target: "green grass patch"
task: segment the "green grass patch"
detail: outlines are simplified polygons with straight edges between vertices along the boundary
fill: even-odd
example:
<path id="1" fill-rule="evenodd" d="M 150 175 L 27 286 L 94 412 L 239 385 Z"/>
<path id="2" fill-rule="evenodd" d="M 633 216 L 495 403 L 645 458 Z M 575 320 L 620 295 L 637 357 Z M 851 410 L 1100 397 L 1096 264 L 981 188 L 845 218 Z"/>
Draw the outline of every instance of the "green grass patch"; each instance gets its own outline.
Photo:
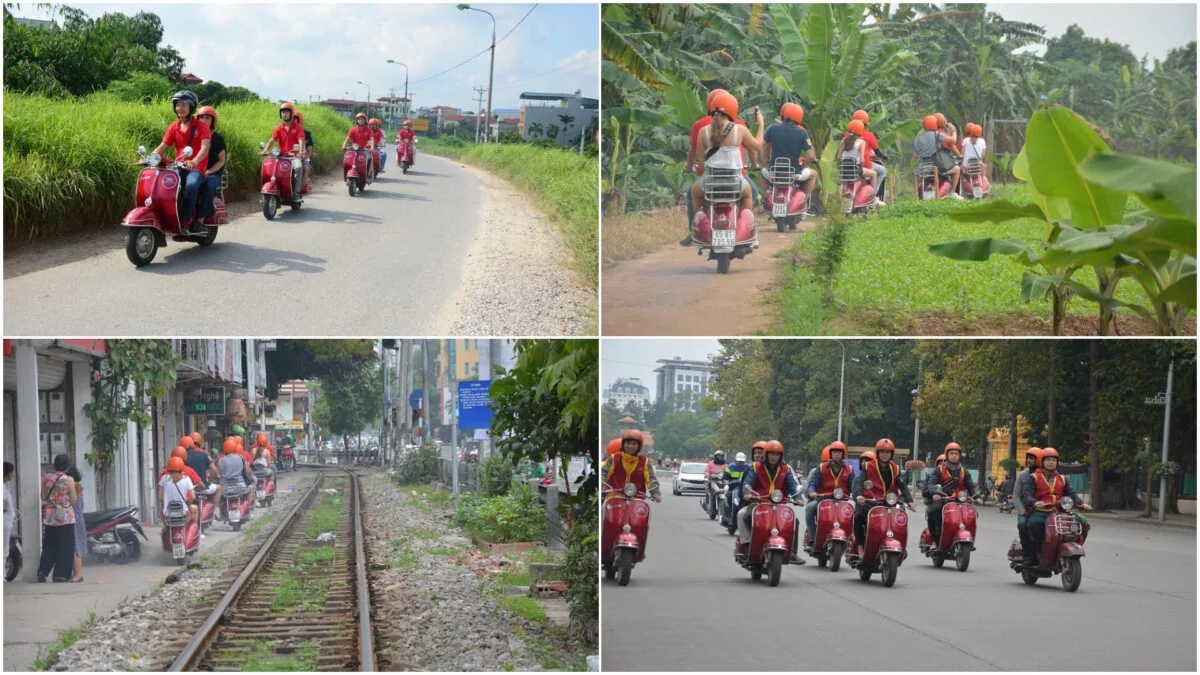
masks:
<path id="1" fill-rule="evenodd" d="M 427 514 L 432 514 L 434 508 L 442 509 L 454 500 L 454 495 L 450 492 L 430 488 L 424 485 L 418 486 L 407 486 L 399 489 L 408 493 L 408 505 L 415 507 Z"/>
<path id="2" fill-rule="evenodd" d="M 267 525 L 273 522 L 275 518 L 275 511 L 271 511 L 264 515 L 256 518 L 248 525 L 243 530 L 248 537 L 252 537 L 256 535 Z"/>
<path id="3" fill-rule="evenodd" d="M 567 149 L 544 148 L 521 144 L 456 145 L 431 139 L 422 144 L 422 149 L 432 154 L 460 160 L 496 173 L 530 195 L 539 209 L 560 227 L 573 258 L 572 267 L 588 288 L 596 289 L 598 281 L 598 200 L 599 164 L 596 157 L 582 156 Z"/>
<path id="4" fill-rule="evenodd" d="M 386 558 L 388 567 L 409 571 L 416 569 L 420 555 L 418 551 L 410 545 L 412 541 L 408 536 L 402 535 L 391 539 L 388 546 L 389 550 Z"/>
<path id="5" fill-rule="evenodd" d="M 169 100 L 147 104 L 124 102 L 104 92 L 81 98 L 56 99 L 6 92 L 4 99 L 4 227 L 6 243 L 42 239 L 73 230 L 115 226 L 132 207 L 139 167 L 133 166 L 139 144 L 154 150 L 175 118 Z M 260 189 L 261 167 L 258 143 L 267 141 L 279 121 L 277 104 L 269 101 L 233 103 L 220 106 L 218 129 L 227 144 L 229 188 L 227 198 L 252 195 Z M 314 168 L 322 171 L 341 163 L 338 139 L 343 138 L 350 123 L 327 106 L 302 105 L 297 109 L 305 115 L 305 127 L 313 133 L 315 145 Z"/>
<path id="6" fill-rule="evenodd" d="M 403 531 L 405 535 L 414 539 L 425 540 L 439 540 L 442 536 L 441 532 L 432 528 L 404 528 Z"/>
<path id="7" fill-rule="evenodd" d="M 589 650 L 582 645 L 570 642 L 564 636 L 559 640 L 550 640 L 545 637 L 521 631 L 520 636 L 524 643 L 527 655 L 541 664 L 544 670 L 558 672 L 584 672 L 587 668 L 586 658 Z"/>
<path id="8" fill-rule="evenodd" d="M 499 599 L 498 603 L 500 607 L 509 611 L 527 620 L 544 626 L 548 621 L 547 617 L 536 599 L 528 596 L 506 596 Z"/>
<path id="9" fill-rule="evenodd" d="M 326 532 L 334 532 L 341 518 L 343 499 L 341 494 L 322 494 L 319 503 L 314 509 L 312 518 L 306 528 L 305 534 L 310 539 Z"/>
<path id="10" fill-rule="evenodd" d="M 60 632 L 55 642 L 48 647 L 39 650 L 32 669 L 38 671 L 45 671 L 50 669 L 56 662 L 60 654 L 88 634 L 90 628 L 97 618 L 94 612 L 89 612 L 88 617 L 79 625 Z"/>
<path id="11" fill-rule="evenodd" d="M 249 648 L 253 651 L 245 653 L 239 670 L 250 672 L 312 672 L 315 668 L 319 650 L 319 644 L 315 642 L 306 643 L 296 650 L 294 654 L 280 655 L 273 652 L 270 641 L 263 639 L 251 641 L 239 641 L 240 646 Z"/>
<path id="12" fill-rule="evenodd" d="M 500 586 L 519 586 L 528 587 L 531 583 L 531 575 L 524 566 L 521 566 L 521 571 L 512 572 L 508 571 L 502 573 L 496 577 L 496 583 Z"/>

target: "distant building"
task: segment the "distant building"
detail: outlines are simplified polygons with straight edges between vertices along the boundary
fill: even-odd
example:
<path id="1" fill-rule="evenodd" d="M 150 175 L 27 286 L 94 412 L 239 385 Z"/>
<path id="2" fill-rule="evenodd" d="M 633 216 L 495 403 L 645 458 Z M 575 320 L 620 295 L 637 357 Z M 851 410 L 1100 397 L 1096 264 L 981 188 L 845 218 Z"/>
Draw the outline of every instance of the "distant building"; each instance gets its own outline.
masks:
<path id="1" fill-rule="evenodd" d="M 688 410 L 699 413 L 699 402 L 707 393 L 707 385 L 714 377 L 714 368 L 710 362 L 676 359 L 661 359 L 655 362 L 662 365 L 654 371 L 657 375 L 656 400 L 661 401 L 675 395 L 674 410 Z"/>
<path id="2" fill-rule="evenodd" d="M 200 84 L 204 82 L 204 80 L 193 74 L 189 73 L 184 73 L 180 75 L 180 79 L 184 82 L 189 85 L 195 85 Z"/>
<path id="3" fill-rule="evenodd" d="M 650 393 L 648 388 L 641 384 L 640 378 L 618 378 L 615 384 L 605 391 L 603 403 L 615 402 L 618 408 L 623 409 L 634 403 L 646 404 L 650 403 Z"/>
<path id="4" fill-rule="evenodd" d="M 399 125 L 407 116 L 408 107 L 410 102 L 407 98 L 395 96 L 384 96 L 377 99 L 381 106 L 382 115 L 381 119 L 393 126 Z"/>
<path id="5" fill-rule="evenodd" d="M 577 90 L 574 94 L 525 92 L 520 95 L 521 100 L 530 102 L 522 106 L 520 116 L 520 127 L 523 140 L 548 139 L 561 145 L 568 146 L 578 143 L 579 137 L 597 117 L 599 108 L 599 100 L 581 97 L 581 92 Z"/>
<path id="6" fill-rule="evenodd" d="M 352 118 L 354 114 L 354 108 L 359 105 L 366 105 L 365 101 L 362 102 L 351 99 L 327 99 L 317 103 L 331 107 L 334 111 L 343 116 L 348 118 Z M 381 105 L 375 101 L 370 104 L 370 116 L 377 116 L 377 112 L 382 110 Z"/>

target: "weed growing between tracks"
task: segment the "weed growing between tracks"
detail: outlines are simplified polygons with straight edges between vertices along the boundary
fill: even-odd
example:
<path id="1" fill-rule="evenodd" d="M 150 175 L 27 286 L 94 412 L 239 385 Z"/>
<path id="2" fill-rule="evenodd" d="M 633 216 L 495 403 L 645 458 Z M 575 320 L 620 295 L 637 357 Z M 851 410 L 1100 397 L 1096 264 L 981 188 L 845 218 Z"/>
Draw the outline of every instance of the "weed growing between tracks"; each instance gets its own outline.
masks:
<path id="1" fill-rule="evenodd" d="M 272 598 L 270 613 L 274 615 L 283 615 L 315 611 L 324 606 L 331 582 L 333 560 L 335 556 L 337 543 L 332 545 L 315 542 L 315 538 L 322 533 L 335 531 L 343 514 L 342 506 L 343 500 L 341 494 L 322 494 L 320 502 L 313 510 L 311 519 L 305 531 L 305 542 L 297 552 L 291 567 L 273 572 L 273 576 L 280 584 Z"/>
<path id="2" fill-rule="evenodd" d="M 264 639 L 240 641 L 239 646 L 253 649 L 245 655 L 240 667 L 241 671 L 254 672 L 311 672 L 315 670 L 318 654 L 319 645 L 313 641 L 305 643 L 297 649 L 294 656 L 283 656 L 273 652 L 272 641 Z"/>
<path id="3" fill-rule="evenodd" d="M 44 651 L 40 650 L 35 660 L 33 667 L 35 671 L 46 671 L 56 662 L 60 653 L 73 645 L 86 635 L 96 619 L 95 612 L 89 612 L 88 617 L 78 626 L 66 630 L 60 633 L 56 641 Z"/>

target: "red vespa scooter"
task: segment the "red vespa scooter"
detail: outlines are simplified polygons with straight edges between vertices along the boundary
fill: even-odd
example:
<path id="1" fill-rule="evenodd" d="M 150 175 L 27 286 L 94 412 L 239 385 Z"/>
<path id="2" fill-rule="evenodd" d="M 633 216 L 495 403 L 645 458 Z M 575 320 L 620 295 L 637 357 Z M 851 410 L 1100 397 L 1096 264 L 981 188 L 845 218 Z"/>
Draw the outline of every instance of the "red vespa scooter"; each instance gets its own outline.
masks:
<path id="1" fill-rule="evenodd" d="M 819 566 L 824 568 L 828 562 L 830 571 L 837 572 L 845 551 L 854 549 L 853 534 L 853 525 L 854 509 L 853 500 L 840 488 L 835 488 L 831 499 L 827 497 L 819 497 L 817 512 L 815 541 L 810 538 L 806 528 L 803 545 L 806 552 L 817 560 Z"/>
<path id="2" fill-rule="evenodd" d="M 968 159 L 963 169 L 964 176 L 960 183 L 960 193 L 966 199 L 981 199 L 990 194 L 990 184 L 985 174 L 985 167 L 982 161 L 977 158 Z"/>
<path id="3" fill-rule="evenodd" d="M 345 153 L 343 161 L 343 172 L 344 180 L 348 186 L 349 196 L 354 197 L 356 190 L 361 193 L 369 183 L 373 182 L 371 153 L 356 144 L 352 144 L 352 149 Z"/>
<path id="4" fill-rule="evenodd" d="M 235 531 L 241 530 L 242 523 L 249 519 L 250 505 L 250 500 L 247 493 L 248 487 L 238 478 L 222 482 L 221 516 L 231 527 Z"/>
<path id="5" fill-rule="evenodd" d="M 858 558 L 857 551 L 846 559 L 852 568 L 858 569 L 861 581 L 869 581 L 874 572 L 880 572 L 884 587 L 892 587 L 896 580 L 899 567 L 906 556 L 908 516 L 895 493 L 888 493 L 883 501 L 867 500 L 869 507 L 863 558 Z M 866 481 L 867 488 L 871 488 L 871 481 Z"/>
<path id="6" fill-rule="evenodd" d="M 732 258 L 741 259 L 758 247 L 758 243 L 753 211 L 740 209 L 742 187 L 741 177 L 736 170 L 708 169 L 704 185 L 705 208 L 696 212 L 692 227 L 692 241 L 698 248 L 697 255 L 702 254 L 705 249 L 709 250 L 709 260 L 717 260 L 717 273 L 728 273 Z"/>
<path id="7" fill-rule="evenodd" d="M 140 172 L 135 192 L 137 206 L 126 215 L 120 224 L 126 228 L 126 251 L 128 259 L 137 267 L 147 266 L 155 258 L 158 248 L 166 245 L 166 238 L 168 234 L 177 242 L 194 242 L 203 247 L 211 245 L 216 239 L 218 226 L 229 223 L 222 191 L 214 197 L 215 214 L 203 220 L 204 234 L 186 234 L 181 230 L 179 212 L 183 190 L 182 163 L 193 155 L 191 147 L 184 148 L 182 159 L 164 165 L 162 157 L 154 152 L 147 156 L 145 146 L 139 146 L 138 153 L 143 159 L 135 164 L 147 167 Z M 196 225 L 200 207 L 198 202 L 190 222 L 186 224 L 190 229 Z"/>
<path id="8" fill-rule="evenodd" d="M 162 530 L 162 539 L 163 549 L 171 555 L 176 565 L 184 565 L 188 557 L 195 554 L 198 550 L 200 541 L 200 529 L 197 524 L 188 522 L 188 505 L 178 502 L 170 502 Z"/>
<path id="9" fill-rule="evenodd" d="M 402 173 L 407 174 L 409 169 L 412 165 L 415 157 L 415 141 L 408 141 L 403 140 L 398 141 L 397 150 L 398 159 L 397 163 L 402 167 Z"/>
<path id="10" fill-rule="evenodd" d="M 1082 525 L 1073 511 L 1075 507 L 1074 501 L 1068 496 L 1064 496 L 1055 506 L 1055 510 L 1046 520 L 1045 539 L 1035 557 L 1036 561 L 1034 568 L 1026 568 L 1023 563 L 1023 549 L 1019 538 L 1014 541 L 1009 551 L 1010 567 L 1021 576 L 1026 585 L 1035 585 L 1039 578 L 1048 578 L 1055 574 L 1061 574 L 1063 588 L 1070 593 L 1076 591 L 1082 580 L 1082 558 L 1086 555 L 1082 541 Z M 1046 507 L 1047 503 L 1037 502 L 1034 507 Z"/>
<path id="11" fill-rule="evenodd" d="M 303 200 L 302 194 L 294 194 L 293 185 L 294 173 L 303 171 L 302 160 L 299 156 L 299 144 L 292 147 L 291 154 L 282 154 L 277 147 L 268 155 L 264 153 L 261 172 L 262 186 L 260 191 L 263 197 L 262 206 L 264 217 L 268 220 L 274 219 L 281 204 L 289 205 L 292 211 L 300 210 Z M 267 144 L 260 142 L 260 148 L 265 148 Z"/>
<path id="12" fill-rule="evenodd" d="M 966 571 L 969 567 L 971 552 L 975 550 L 975 543 L 977 512 L 965 491 L 959 491 L 956 501 L 945 498 L 942 488 L 939 484 L 935 489 L 935 493 L 943 495 L 944 503 L 941 510 L 942 524 L 939 541 L 935 544 L 932 540 L 927 526 L 922 532 L 919 541 L 919 550 L 932 560 L 934 567 L 940 568 L 946 559 L 953 557 L 958 571 Z"/>
<path id="13" fill-rule="evenodd" d="M 800 184 L 807 180 L 806 169 L 798 173 L 794 171 L 791 162 L 785 158 L 777 158 L 771 167 L 769 184 L 772 188 L 767 198 L 767 205 L 780 233 L 796 229 L 797 224 L 807 215 L 807 196 Z"/>
<path id="14" fill-rule="evenodd" d="M 628 585 L 633 565 L 644 560 L 650 513 L 645 491 L 639 491 L 633 483 L 628 483 L 620 490 L 606 484 L 603 493 L 604 497 L 602 537 L 601 545 L 602 557 L 601 565 L 607 580 L 616 577 L 619 586 Z"/>
<path id="15" fill-rule="evenodd" d="M 934 164 L 930 161 L 923 161 L 918 163 L 916 170 L 917 184 L 917 200 L 930 200 L 946 198 L 951 194 L 951 182 L 948 177 L 940 174 Z"/>
<path id="16" fill-rule="evenodd" d="M 862 173 L 862 167 L 860 163 L 848 157 L 842 159 L 839 163 L 839 183 L 842 195 L 847 201 L 846 214 L 864 213 L 874 208 L 876 197 L 875 189 Z"/>
<path id="17" fill-rule="evenodd" d="M 739 534 L 735 541 L 734 556 L 736 562 L 749 571 L 753 580 L 758 581 L 766 571 L 770 587 L 778 586 L 783 565 L 788 564 L 794 541 L 795 515 L 790 505 L 791 499 L 785 499 L 781 490 L 775 489 L 765 501 L 763 496 L 748 490 L 745 496 L 747 501 L 758 499 L 758 503 L 754 505 L 751 520 L 751 539 L 744 546 Z"/>
<path id="18" fill-rule="evenodd" d="M 210 495 L 198 489 L 195 492 L 197 499 L 197 504 L 199 513 L 200 529 L 202 535 L 210 527 L 215 519 L 216 507 Z"/>
<path id="19" fill-rule="evenodd" d="M 275 481 L 267 467 L 257 466 L 254 469 L 254 474 L 257 480 L 258 487 L 256 497 L 260 506 L 269 507 L 273 504 L 273 500 L 275 493 Z"/>

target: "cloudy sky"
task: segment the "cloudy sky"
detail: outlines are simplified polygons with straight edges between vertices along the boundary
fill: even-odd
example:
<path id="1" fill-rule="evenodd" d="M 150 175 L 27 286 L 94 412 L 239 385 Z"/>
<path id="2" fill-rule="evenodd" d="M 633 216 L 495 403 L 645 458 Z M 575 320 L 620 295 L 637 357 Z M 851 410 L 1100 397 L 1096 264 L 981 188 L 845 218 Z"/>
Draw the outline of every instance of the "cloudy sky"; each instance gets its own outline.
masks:
<path id="1" fill-rule="evenodd" d="M 366 98 L 368 90 L 356 81 L 369 83 L 372 99 L 387 94 L 390 87 L 403 96 L 404 68 L 386 63 L 389 58 L 408 65 L 409 89 L 415 106 L 450 105 L 466 110 L 476 110 L 473 87 L 487 85 L 489 60 L 487 52 L 448 73 L 438 74 L 488 48 L 493 24 L 487 15 L 474 11 L 457 11 L 453 3 L 389 4 L 73 4 L 94 17 L 113 11 L 131 15 L 144 10 L 157 14 L 164 24 L 164 43 L 174 46 L 187 61 L 187 70 L 204 79 L 244 86 L 270 99 Z M 520 22 L 534 4 L 480 4 L 495 15 L 497 41 L 493 109 L 518 108 L 522 91 L 583 92 L 583 96 L 598 97 L 598 12 L 595 4 L 541 4 L 506 38 L 500 39 Z M 31 4 L 20 4 L 17 16 L 47 19 L 47 13 Z"/>
<path id="2" fill-rule="evenodd" d="M 687 360 L 706 360 L 720 352 L 720 345 L 717 339 L 604 339 L 601 346 L 601 376 L 604 388 L 611 386 L 618 378 L 642 378 L 642 384 L 650 388 L 651 398 L 656 395 L 656 376 L 653 371 L 659 367 L 656 360 L 679 358 Z"/>
<path id="3" fill-rule="evenodd" d="M 1152 58 L 1164 59 L 1170 49 L 1183 46 L 1196 38 L 1196 6 L 1190 3 L 1126 4 L 1089 3 L 1085 4 L 1012 4 L 992 3 L 988 7 L 1007 19 L 1038 24 L 1046 28 L 1047 37 L 1061 36 L 1071 24 L 1078 24 L 1086 35 L 1101 38 L 1127 45 L 1138 59 L 1147 54 Z M 1044 47 L 1037 52 L 1044 54 Z"/>

